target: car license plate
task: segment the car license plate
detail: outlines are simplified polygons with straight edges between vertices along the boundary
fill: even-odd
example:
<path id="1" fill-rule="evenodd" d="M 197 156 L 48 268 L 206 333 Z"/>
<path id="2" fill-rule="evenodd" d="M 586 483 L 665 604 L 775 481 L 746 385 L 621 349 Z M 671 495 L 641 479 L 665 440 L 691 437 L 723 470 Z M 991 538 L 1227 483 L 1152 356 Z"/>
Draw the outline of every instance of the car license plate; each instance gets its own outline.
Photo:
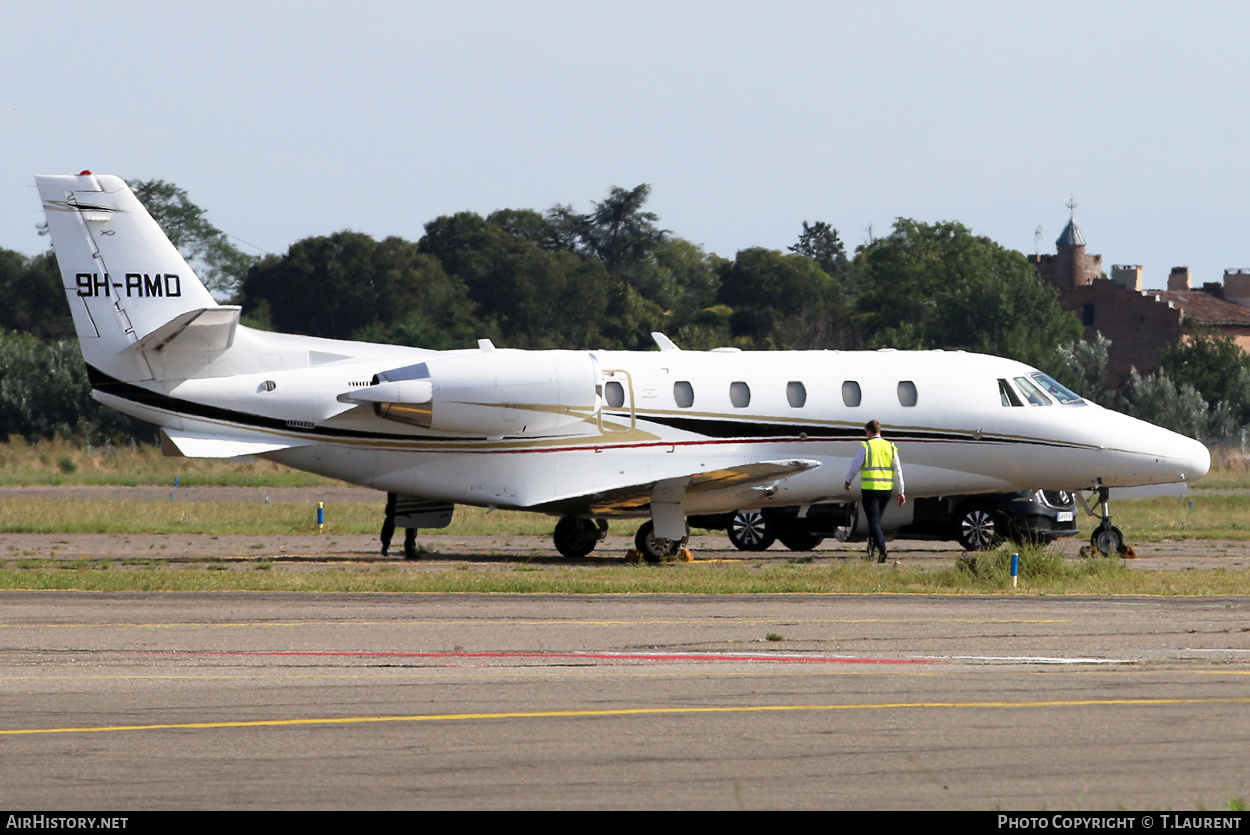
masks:
<path id="1" fill-rule="evenodd" d="M 1056 514 L 1056 520 L 1059 522 L 1071 522 L 1074 518 L 1074 511 L 1061 511 Z"/>

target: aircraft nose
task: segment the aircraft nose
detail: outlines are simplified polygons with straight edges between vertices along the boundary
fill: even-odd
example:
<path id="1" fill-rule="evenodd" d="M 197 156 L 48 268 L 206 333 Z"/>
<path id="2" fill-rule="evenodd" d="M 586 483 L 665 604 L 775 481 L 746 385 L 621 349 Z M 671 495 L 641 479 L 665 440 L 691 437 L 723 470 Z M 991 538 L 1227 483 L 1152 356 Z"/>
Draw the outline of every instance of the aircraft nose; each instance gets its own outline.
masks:
<path id="1" fill-rule="evenodd" d="M 1183 474 L 1186 481 L 1191 482 L 1201 478 L 1209 472 L 1211 460 L 1210 453 L 1206 446 L 1196 440 L 1190 440 L 1188 461 L 1183 465 Z"/>

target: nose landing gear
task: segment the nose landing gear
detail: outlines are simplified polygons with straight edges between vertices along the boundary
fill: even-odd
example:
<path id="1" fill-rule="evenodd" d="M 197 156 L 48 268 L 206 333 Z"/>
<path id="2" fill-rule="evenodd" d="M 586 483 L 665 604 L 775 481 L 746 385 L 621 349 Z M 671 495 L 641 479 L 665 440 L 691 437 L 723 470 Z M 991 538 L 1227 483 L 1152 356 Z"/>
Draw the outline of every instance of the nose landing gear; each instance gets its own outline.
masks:
<path id="1" fill-rule="evenodd" d="M 1077 497 L 1086 513 L 1101 520 L 1100 524 L 1093 531 L 1090 541 L 1091 546 L 1104 556 L 1125 556 L 1127 549 L 1122 532 L 1112 524 L 1111 513 L 1109 507 L 1109 487 L 1099 485 L 1096 489 L 1098 511 L 1092 510 L 1081 494 L 1077 492 Z"/>

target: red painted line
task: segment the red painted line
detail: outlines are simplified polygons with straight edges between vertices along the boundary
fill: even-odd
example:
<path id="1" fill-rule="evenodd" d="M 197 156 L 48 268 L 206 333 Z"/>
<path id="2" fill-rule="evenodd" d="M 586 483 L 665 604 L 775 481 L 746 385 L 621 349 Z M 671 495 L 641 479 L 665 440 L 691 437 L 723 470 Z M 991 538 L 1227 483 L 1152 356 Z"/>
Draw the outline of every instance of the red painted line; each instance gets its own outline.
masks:
<path id="1" fill-rule="evenodd" d="M 171 650 L 148 652 L 143 654 L 190 656 L 325 657 L 394 658 L 478 658 L 482 659 L 505 658 L 624 660 L 724 662 L 739 661 L 785 663 L 875 664 L 918 664 L 939 663 L 937 659 L 846 658 L 814 656 L 772 655 L 625 653 L 555 653 L 531 652 L 387 652 L 365 651 L 185 651 Z"/>

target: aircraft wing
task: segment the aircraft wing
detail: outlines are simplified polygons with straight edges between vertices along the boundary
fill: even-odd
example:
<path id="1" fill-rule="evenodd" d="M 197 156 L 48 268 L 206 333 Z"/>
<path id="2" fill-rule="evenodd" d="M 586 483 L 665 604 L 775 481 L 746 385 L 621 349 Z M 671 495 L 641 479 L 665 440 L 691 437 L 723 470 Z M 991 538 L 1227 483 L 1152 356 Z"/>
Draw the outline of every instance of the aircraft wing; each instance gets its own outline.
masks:
<path id="1" fill-rule="evenodd" d="M 567 496 L 535 506 L 533 510 L 551 513 L 608 516 L 641 515 L 653 503 L 681 503 L 689 513 L 736 509 L 735 501 L 749 507 L 752 489 L 765 490 L 777 481 L 819 467 L 820 461 L 808 459 L 792 459 L 753 462 L 707 471 L 699 471 L 576 496 Z"/>

